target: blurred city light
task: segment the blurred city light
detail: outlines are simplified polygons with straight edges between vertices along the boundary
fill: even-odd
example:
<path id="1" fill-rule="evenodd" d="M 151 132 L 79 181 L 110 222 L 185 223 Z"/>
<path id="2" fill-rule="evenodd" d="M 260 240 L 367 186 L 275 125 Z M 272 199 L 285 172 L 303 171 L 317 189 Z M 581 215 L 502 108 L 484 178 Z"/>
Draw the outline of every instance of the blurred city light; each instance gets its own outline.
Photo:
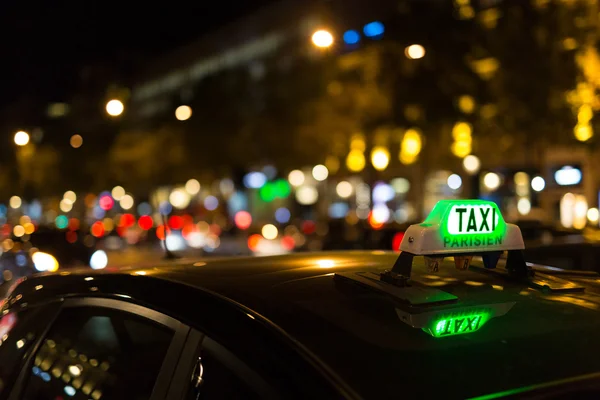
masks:
<path id="1" fill-rule="evenodd" d="M 326 30 L 317 30 L 312 36 L 312 41 L 315 46 L 321 48 L 326 48 L 330 47 L 333 43 L 334 39 L 332 34 Z"/>
<path id="2" fill-rule="evenodd" d="M 501 182 L 500 177 L 498 174 L 492 172 L 488 172 L 484 177 L 483 182 L 486 188 L 490 190 L 494 190 L 498 188 L 499 187 Z"/>
<path id="3" fill-rule="evenodd" d="M 598 223 L 600 215 L 598 208 L 589 208 L 587 212 L 587 217 L 588 221 L 595 224 Z"/>
<path id="4" fill-rule="evenodd" d="M 266 175 L 262 172 L 251 172 L 247 174 L 246 174 L 243 179 L 244 186 L 248 188 L 257 189 L 263 186 L 267 181 Z"/>
<path id="5" fill-rule="evenodd" d="M 518 212 L 522 215 L 528 215 L 531 209 L 531 204 L 529 199 L 525 198 L 520 198 L 517 203 L 517 208 Z"/>
<path id="6" fill-rule="evenodd" d="M 394 199 L 395 195 L 395 192 L 391 185 L 384 182 L 379 182 L 374 185 L 373 190 L 372 197 L 374 203 L 385 203 Z"/>
<path id="7" fill-rule="evenodd" d="M 355 30 L 347 30 L 343 35 L 343 39 L 345 43 L 350 45 L 357 44 L 360 40 L 360 33 Z"/>
<path id="8" fill-rule="evenodd" d="M 106 111 L 109 115 L 114 117 L 122 114 L 124 110 L 124 106 L 122 102 L 121 101 L 116 99 L 111 99 L 113 100 L 108 101 L 106 105 Z"/>
<path id="9" fill-rule="evenodd" d="M 422 146 L 422 141 L 420 132 L 416 129 L 412 128 L 406 131 L 403 137 L 401 144 L 401 148 L 399 158 L 402 163 L 406 165 L 409 165 L 416 162 L 417 158 L 420 153 Z"/>
<path id="10" fill-rule="evenodd" d="M 252 219 L 251 214 L 246 211 L 241 211 L 237 212 L 234 217 L 234 221 L 236 225 L 239 229 L 245 230 L 249 228 L 250 227 L 252 223 Z"/>
<path id="11" fill-rule="evenodd" d="M 191 195 L 196 195 L 200 190 L 201 186 L 198 180 L 194 179 L 190 179 L 186 182 L 185 186 L 185 190 Z"/>
<path id="12" fill-rule="evenodd" d="M 32 255 L 32 259 L 35 269 L 41 272 L 44 271 L 54 272 L 58 270 L 59 266 L 58 262 L 55 257 L 50 254 L 38 251 Z"/>
<path id="13" fill-rule="evenodd" d="M 363 170 L 365 166 L 366 162 L 364 154 L 361 150 L 354 149 L 349 152 L 346 161 L 346 165 L 349 171 L 354 172 L 359 172 Z"/>
<path id="14" fill-rule="evenodd" d="M 326 180 L 329 174 L 328 168 L 321 164 L 320 164 L 313 167 L 312 172 L 313 178 L 318 181 L 322 181 Z"/>
<path id="15" fill-rule="evenodd" d="M 413 44 L 405 48 L 405 56 L 410 59 L 419 59 L 424 57 L 426 52 L 424 47 L 421 45 L 417 44 Z"/>
<path id="16" fill-rule="evenodd" d="M 353 189 L 352 184 L 346 181 L 342 181 L 337 184 L 336 188 L 336 192 L 339 197 L 343 198 L 347 198 L 351 196 L 353 192 Z"/>
<path id="17" fill-rule="evenodd" d="M 67 200 L 71 203 L 75 203 L 77 197 L 75 193 L 75 192 L 69 190 L 63 194 L 63 199 Z"/>
<path id="18" fill-rule="evenodd" d="M 191 199 L 189 194 L 183 189 L 179 188 L 172 191 L 169 196 L 169 201 L 172 206 L 179 209 L 185 209 L 189 204 Z"/>
<path id="19" fill-rule="evenodd" d="M 410 189 L 410 182 L 405 178 L 396 178 L 391 181 L 391 184 L 395 192 L 399 194 L 403 194 L 407 193 Z"/>
<path id="20" fill-rule="evenodd" d="M 556 171 L 554 175 L 556 183 L 562 186 L 575 185 L 580 183 L 582 178 L 582 173 L 578 168 L 574 168 L 570 166 L 566 166 Z"/>
<path id="21" fill-rule="evenodd" d="M 275 220 L 280 223 L 283 224 L 289 222 L 291 215 L 290 211 L 286 208 L 284 207 L 280 207 L 282 208 L 278 208 L 275 212 Z"/>
<path id="22" fill-rule="evenodd" d="M 300 186 L 296 191 L 295 195 L 298 202 L 302 205 L 311 205 L 317 202 L 318 196 L 318 192 L 315 187 L 311 186 Z"/>
<path id="23" fill-rule="evenodd" d="M 76 149 L 82 146 L 83 142 L 83 139 L 81 135 L 78 134 L 71 136 L 70 141 L 71 148 L 72 147 Z"/>
<path id="24" fill-rule="evenodd" d="M 121 199 L 125 194 L 126 193 L 124 188 L 121 186 L 116 186 L 112 189 L 111 194 L 112 196 L 115 200 L 120 201 Z"/>
<path id="25" fill-rule="evenodd" d="M 107 266 L 108 262 L 108 257 L 105 251 L 103 250 L 96 250 L 92 255 L 90 259 L 90 267 L 95 270 L 103 269 Z"/>
<path id="26" fill-rule="evenodd" d="M 298 170 L 294 170 L 290 172 L 288 176 L 288 180 L 291 185 L 295 187 L 300 186 L 304 183 L 305 179 L 304 173 L 302 171 Z"/>
<path id="27" fill-rule="evenodd" d="M 460 176 L 456 174 L 453 174 L 448 177 L 447 182 L 448 185 L 450 189 L 457 190 L 462 186 L 462 180 Z"/>
<path id="28" fill-rule="evenodd" d="M 374 38 L 378 37 L 384 34 L 385 28 L 383 24 L 378 21 L 374 21 L 367 24 L 363 27 L 363 32 L 367 37 Z"/>
<path id="29" fill-rule="evenodd" d="M 262 227 L 261 232 L 264 238 L 270 240 L 276 239 L 278 235 L 278 229 L 272 224 L 267 224 Z"/>
<path id="30" fill-rule="evenodd" d="M 27 132 L 23 131 L 18 131 L 14 136 L 14 143 L 19 146 L 24 146 L 28 144 L 30 140 L 30 136 Z"/>
<path id="31" fill-rule="evenodd" d="M 534 191 L 538 192 L 542 191 L 545 187 L 545 181 L 541 176 L 537 176 L 533 178 L 531 182 L 531 186 Z"/>
<path id="32" fill-rule="evenodd" d="M 385 170 L 389 164 L 390 158 L 389 151 L 384 146 L 378 146 L 372 149 L 371 156 L 371 162 L 373 166 L 376 170 L 381 171 Z"/>
<path id="33" fill-rule="evenodd" d="M 192 115 L 192 110 L 189 106 L 185 105 L 180 105 L 175 111 L 175 115 L 177 120 L 182 121 L 188 120 Z"/>
<path id="34" fill-rule="evenodd" d="M 128 210 L 132 208 L 134 204 L 134 200 L 132 196 L 128 194 L 124 194 L 119 201 L 119 203 L 120 207 L 124 210 Z"/>
<path id="35" fill-rule="evenodd" d="M 480 167 L 480 161 L 478 157 L 474 155 L 467 155 L 463 160 L 463 167 L 467 173 L 471 174 L 472 175 L 476 174 L 479 171 Z"/>
<path id="36" fill-rule="evenodd" d="M 216 209 L 219 205 L 219 203 L 218 199 L 214 196 L 210 195 L 212 196 L 207 196 L 204 201 L 204 206 L 207 210 L 212 211 Z"/>
<path id="37" fill-rule="evenodd" d="M 472 114 L 475 108 L 475 102 L 472 96 L 467 95 L 459 96 L 458 103 L 459 110 L 466 114 Z"/>
<path id="38" fill-rule="evenodd" d="M 9 201 L 9 204 L 11 208 L 16 209 L 22 206 L 22 201 L 20 197 L 18 196 L 12 196 Z"/>
<path id="39" fill-rule="evenodd" d="M 62 199 L 59 204 L 59 207 L 61 211 L 66 213 L 72 210 L 73 204 L 70 200 L 64 199 Z"/>

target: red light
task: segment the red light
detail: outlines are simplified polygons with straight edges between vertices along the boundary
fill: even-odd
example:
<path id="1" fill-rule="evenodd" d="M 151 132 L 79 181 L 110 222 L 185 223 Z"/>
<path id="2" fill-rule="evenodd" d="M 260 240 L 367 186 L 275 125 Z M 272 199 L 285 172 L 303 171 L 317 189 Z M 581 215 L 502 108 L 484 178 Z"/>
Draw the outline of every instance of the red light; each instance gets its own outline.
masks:
<path id="1" fill-rule="evenodd" d="M 316 225 L 315 222 L 311 221 L 304 221 L 302 224 L 302 230 L 304 234 L 309 235 L 314 233 L 316 229 Z"/>
<path id="2" fill-rule="evenodd" d="M 5 223 L 2 227 L 2 235 L 5 236 L 10 236 L 12 233 L 12 229 L 10 225 L 6 224 Z"/>
<path id="3" fill-rule="evenodd" d="M 239 229 L 245 230 L 249 228 L 251 226 L 252 222 L 252 217 L 250 213 L 246 211 L 240 211 L 236 213 L 234 217 L 234 221 L 236 225 Z"/>
<path id="4" fill-rule="evenodd" d="M 149 215 L 144 215 L 139 218 L 138 223 L 139 227 L 144 230 L 148 230 L 152 228 L 153 224 L 153 222 L 152 217 L 148 216 Z"/>
<path id="5" fill-rule="evenodd" d="M 102 237 L 104 235 L 105 231 L 103 224 L 101 221 L 96 221 L 91 227 L 90 231 L 92 235 L 98 238 Z"/>
<path id="6" fill-rule="evenodd" d="M 70 218 L 68 224 L 68 229 L 72 231 L 75 231 L 79 229 L 80 227 L 80 221 L 76 218 Z"/>
<path id="7" fill-rule="evenodd" d="M 114 203 L 114 201 L 112 197 L 108 195 L 104 195 L 106 196 L 102 196 L 99 200 L 99 206 L 106 211 L 111 209 L 113 207 Z"/>
<path id="8" fill-rule="evenodd" d="M 156 236 L 161 240 L 165 240 L 165 230 L 164 225 L 159 225 L 156 230 Z M 168 227 L 167 229 L 167 233 L 170 233 L 170 229 Z"/>
<path id="9" fill-rule="evenodd" d="M 171 229 L 180 230 L 183 226 L 183 218 L 180 216 L 171 216 L 168 221 L 168 225 Z"/>
<path id="10" fill-rule="evenodd" d="M 72 244 L 76 242 L 77 240 L 77 233 L 73 231 L 70 231 L 66 232 L 66 241 Z"/>
<path id="11" fill-rule="evenodd" d="M 217 236 L 220 236 L 222 231 L 219 225 L 215 224 L 211 224 L 209 227 L 209 232 Z"/>
<path id="12" fill-rule="evenodd" d="M 126 228 L 133 226 L 135 223 L 135 218 L 132 214 L 128 213 L 122 215 L 120 219 L 119 226 Z"/>
<path id="13" fill-rule="evenodd" d="M 193 217 L 189 214 L 185 214 L 182 216 L 183 220 L 183 224 L 184 226 L 189 224 L 193 224 Z"/>
<path id="14" fill-rule="evenodd" d="M 252 234 L 248 239 L 248 248 L 253 251 L 255 251 L 256 250 L 258 245 L 262 239 L 262 236 L 258 234 Z"/>
<path id="15" fill-rule="evenodd" d="M 295 245 L 295 240 L 290 236 L 283 236 L 281 240 L 281 246 L 286 250 L 290 251 L 294 249 Z"/>
<path id="16" fill-rule="evenodd" d="M 182 235 L 186 240 L 190 234 L 197 230 L 197 228 L 195 224 L 191 223 L 186 223 L 188 224 L 185 224 L 182 230 Z"/>
<path id="17" fill-rule="evenodd" d="M 400 246 L 402 241 L 405 234 L 404 232 L 399 232 L 395 234 L 392 241 L 392 250 L 396 251 L 400 251 Z"/>
<path id="18" fill-rule="evenodd" d="M 370 211 L 368 218 L 368 221 L 372 228 L 376 230 L 383 228 L 384 224 L 385 223 L 378 222 L 374 220 L 372 211 L 371 213 Z"/>

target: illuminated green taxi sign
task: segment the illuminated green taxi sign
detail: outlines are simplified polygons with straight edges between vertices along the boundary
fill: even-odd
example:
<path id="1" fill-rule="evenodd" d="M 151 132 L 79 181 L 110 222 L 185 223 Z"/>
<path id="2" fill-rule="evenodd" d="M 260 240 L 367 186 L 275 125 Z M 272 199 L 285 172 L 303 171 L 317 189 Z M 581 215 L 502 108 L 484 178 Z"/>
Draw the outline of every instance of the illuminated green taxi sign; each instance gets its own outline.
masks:
<path id="1" fill-rule="evenodd" d="M 413 314 L 411 311 L 398 308 L 396 310 L 397 314 L 402 321 L 414 328 L 418 328 L 436 338 L 441 338 L 477 332 L 492 319 L 506 315 L 512 308 L 516 302 L 508 302 L 504 303 L 489 304 L 473 307 L 458 307 L 445 311 L 435 311 Z"/>
<path id="2" fill-rule="evenodd" d="M 444 200 L 438 202 L 424 222 L 417 225 L 413 225 L 407 230 L 400 248 L 403 251 L 425 255 L 494 251 L 523 249 L 524 247 L 521 233 L 518 227 L 505 222 L 497 205 L 493 202 L 481 200 Z"/>

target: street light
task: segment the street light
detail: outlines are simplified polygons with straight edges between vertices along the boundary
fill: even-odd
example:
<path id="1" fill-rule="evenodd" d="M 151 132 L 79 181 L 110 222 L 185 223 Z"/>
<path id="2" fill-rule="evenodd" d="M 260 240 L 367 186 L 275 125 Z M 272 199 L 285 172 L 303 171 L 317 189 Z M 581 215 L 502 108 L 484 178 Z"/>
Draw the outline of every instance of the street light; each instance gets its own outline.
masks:
<path id="1" fill-rule="evenodd" d="M 419 59 L 424 57 L 426 52 L 424 47 L 418 44 L 414 44 L 407 47 L 406 46 L 405 53 L 406 57 L 410 59 Z"/>
<path id="2" fill-rule="evenodd" d="M 124 110 L 124 106 L 122 102 L 120 100 L 114 99 L 107 102 L 106 107 L 106 112 L 111 116 L 115 117 L 121 115 Z"/>
<path id="3" fill-rule="evenodd" d="M 331 46 L 333 44 L 334 40 L 333 36 L 329 31 L 325 30 L 317 30 L 312 36 L 312 41 L 315 46 L 321 48 L 327 48 Z"/>
<path id="4" fill-rule="evenodd" d="M 24 146 L 28 144 L 30 139 L 30 137 L 28 133 L 24 131 L 20 131 L 15 134 L 14 139 L 15 144 L 19 146 Z"/>

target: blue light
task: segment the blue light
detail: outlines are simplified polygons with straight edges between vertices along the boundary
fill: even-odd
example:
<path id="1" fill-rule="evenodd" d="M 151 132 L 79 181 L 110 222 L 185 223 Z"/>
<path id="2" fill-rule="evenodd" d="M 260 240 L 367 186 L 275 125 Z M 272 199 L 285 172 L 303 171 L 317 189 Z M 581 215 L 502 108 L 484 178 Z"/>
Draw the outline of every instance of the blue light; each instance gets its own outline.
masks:
<path id="1" fill-rule="evenodd" d="M 24 252 L 20 252 L 16 255 L 15 259 L 17 266 L 22 267 L 23 267 L 27 265 L 27 258 Z"/>
<path id="2" fill-rule="evenodd" d="M 0 214 L 1 216 L 5 216 L 7 211 L 7 207 L 4 204 L 0 204 Z"/>
<path id="3" fill-rule="evenodd" d="M 355 30 L 347 30 L 343 35 L 343 39 L 346 44 L 357 44 L 360 40 L 360 33 Z"/>
<path id="4" fill-rule="evenodd" d="M 152 212 L 152 208 L 149 203 L 145 202 L 143 202 L 139 204 L 137 208 L 137 211 L 139 215 L 150 215 Z"/>
<path id="5" fill-rule="evenodd" d="M 46 372 L 41 372 L 40 375 L 41 379 L 46 382 L 49 382 L 51 379 L 50 375 Z"/>
<path id="6" fill-rule="evenodd" d="M 347 214 L 349 210 L 349 208 L 348 204 L 341 202 L 337 202 L 339 203 L 334 203 L 330 205 L 329 210 L 329 215 L 331 218 L 338 219 L 344 218 Z"/>
<path id="7" fill-rule="evenodd" d="M 73 396 L 76 394 L 76 390 L 71 386 L 65 386 L 64 390 L 67 395 L 72 397 Z"/>
<path id="8" fill-rule="evenodd" d="M 167 201 L 163 201 L 159 206 L 159 212 L 164 215 L 167 215 L 171 213 L 172 212 L 172 208 L 171 204 Z"/>
<path id="9" fill-rule="evenodd" d="M 95 206 L 93 210 L 93 217 L 96 219 L 100 219 L 104 218 L 105 214 L 105 210 L 98 206 Z"/>
<path id="10" fill-rule="evenodd" d="M 207 210 L 212 211 L 216 209 L 218 207 L 219 203 L 218 199 L 216 197 L 212 196 L 207 196 L 204 201 L 204 206 Z"/>
<path id="11" fill-rule="evenodd" d="M 37 376 L 41 373 L 41 369 L 39 367 L 35 366 L 33 368 L 32 366 L 32 371 L 33 375 Z"/>
<path id="12" fill-rule="evenodd" d="M 248 205 L 248 201 L 246 196 L 243 192 L 237 191 L 229 198 L 228 206 L 229 212 L 233 215 L 239 211 L 247 209 Z"/>
<path id="13" fill-rule="evenodd" d="M 283 223 L 287 223 L 290 219 L 291 215 L 290 211 L 286 208 L 284 207 L 280 207 L 282 208 L 278 208 L 275 212 L 275 217 L 276 221 L 283 224 Z"/>
<path id="14" fill-rule="evenodd" d="M 245 175 L 243 180 L 244 184 L 247 188 L 258 189 L 265 185 L 267 181 L 267 178 L 265 174 L 261 172 L 252 172 Z"/>
<path id="15" fill-rule="evenodd" d="M 363 31 L 366 36 L 372 38 L 377 37 L 383 35 L 383 34 L 385 30 L 384 26 L 381 22 L 377 21 L 375 21 L 367 24 L 363 27 Z"/>

